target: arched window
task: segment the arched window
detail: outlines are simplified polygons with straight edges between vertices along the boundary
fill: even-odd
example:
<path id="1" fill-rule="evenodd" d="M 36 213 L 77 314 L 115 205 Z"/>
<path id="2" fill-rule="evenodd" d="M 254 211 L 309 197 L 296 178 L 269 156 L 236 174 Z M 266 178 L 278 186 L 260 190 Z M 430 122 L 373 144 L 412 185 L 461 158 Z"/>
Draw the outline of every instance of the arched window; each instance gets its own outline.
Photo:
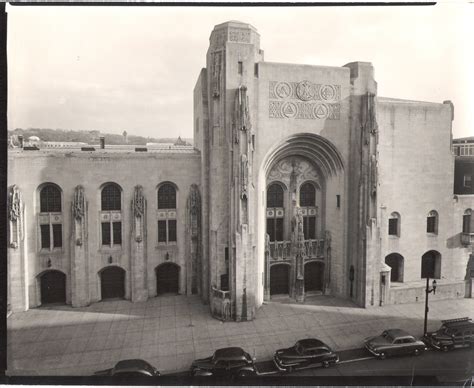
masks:
<path id="1" fill-rule="evenodd" d="M 402 255 L 396 253 L 392 253 L 392 254 L 386 256 L 385 259 L 385 263 L 389 266 L 391 267 L 391 273 L 390 278 L 391 282 L 403 282 L 403 262 L 404 260 Z"/>
<path id="2" fill-rule="evenodd" d="M 59 189 L 54 185 L 48 184 L 41 189 L 40 194 L 40 212 L 44 213 L 61 212 L 61 193 Z"/>
<path id="3" fill-rule="evenodd" d="M 467 234 L 473 233 L 474 231 L 474 229 L 472 223 L 472 211 L 471 209 L 467 209 L 464 213 L 463 218 L 463 224 L 462 233 Z"/>
<path id="4" fill-rule="evenodd" d="M 101 189 L 101 236 L 102 246 L 111 248 L 115 246 L 120 246 L 122 243 L 122 233 L 121 194 L 122 190 L 116 183 L 108 183 Z"/>
<path id="5" fill-rule="evenodd" d="M 433 210 L 428 213 L 427 220 L 427 230 L 426 228 L 427 233 L 436 234 L 438 233 L 438 213 L 434 210 Z"/>
<path id="6" fill-rule="evenodd" d="M 401 221 L 399 213 L 395 212 L 393 212 L 390 216 L 388 222 L 388 234 L 391 236 L 400 236 L 400 221 Z"/>
<path id="7" fill-rule="evenodd" d="M 284 191 L 281 185 L 277 183 L 273 183 L 268 187 L 267 192 L 267 233 L 270 237 L 270 242 L 279 241 L 283 241 L 284 229 Z"/>
<path id="8" fill-rule="evenodd" d="M 121 211 L 121 190 L 116 184 L 110 183 L 105 186 L 102 190 L 101 195 L 101 211 Z"/>
<path id="9" fill-rule="evenodd" d="M 39 216 L 40 232 L 40 249 L 49 251 L 62 248 L 62 218 L 61 191 L 55 184 L 45 184 L 40 190 L 39 196 L 40 198 L 40 212 Z"/>
<path id="10" fill-rule="evenodd" d="M 278 208 L 276 207 L 282 208 L 284 203 L 284 200 L 283 189 L 280 185 L 275 183 L 275 184 L 270 185 L 267 191 L 267 208 Z"/>
<path id="11" fill-rule="evenodd" d="M 316 187 L 311 183 L 307 182 L 302 185 L 301 186 L 299 191 L 300 207 L 305 208 L 303 211 L 303 230 L 305 239 L 316 239 Z"/>
<path id="12" fill-rule="evenodd" d="M 300 206 L 303 207 L 312 207 L 316 206 L 316 191 L 314 185 L 308 182 L 303 184 L 300 189 Z"/>
<path id="13" fill-rule="evenodd" d="M 177 211 L 176 190 L 175 186 L 169 183 L 164 183 L 158 188 L 157 197 L 159 213 L 158 214 L 158 244 L 175 244 L 177 240 L 177 226 L 176 215 Z"/>
<path id="14" fill-rule="evenodd" d="M 441 254 L 438 252 L 433 250 L 427 252 L 422 256 L 421 269 L 421 278 L 428 278 L 426 277 L 432 278 L 439 279 L 441 271 Z"/>
<path id="15" fill-rule="evenodd" d="M 170 184 L 164 184 L 159 188 L 158 193 L 158 209 L 176 209 L 176 189 Z"/>

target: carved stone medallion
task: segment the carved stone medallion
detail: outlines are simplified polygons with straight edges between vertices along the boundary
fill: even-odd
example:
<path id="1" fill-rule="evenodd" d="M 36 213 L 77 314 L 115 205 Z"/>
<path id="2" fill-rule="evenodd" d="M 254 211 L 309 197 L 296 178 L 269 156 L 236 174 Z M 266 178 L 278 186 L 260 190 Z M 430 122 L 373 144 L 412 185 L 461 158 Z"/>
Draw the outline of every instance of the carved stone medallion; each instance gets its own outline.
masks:
<path id="1" fill-rule="evenodd" d="M 314 88 L 311 82 L 307 81 L 301 81 L 303 82 L 299 82 L 296 89 L 296 93 L 298 98 L 304 101 L 308 101 L 314 98 Z"/>

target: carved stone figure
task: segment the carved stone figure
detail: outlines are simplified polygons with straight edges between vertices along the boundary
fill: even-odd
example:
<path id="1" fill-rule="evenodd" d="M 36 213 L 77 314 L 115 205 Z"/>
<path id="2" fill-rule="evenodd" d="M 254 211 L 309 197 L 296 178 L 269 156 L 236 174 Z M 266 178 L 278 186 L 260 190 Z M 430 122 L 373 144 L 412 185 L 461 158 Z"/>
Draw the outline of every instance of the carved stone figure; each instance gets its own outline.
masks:
<path id="1" fill-rule="evenodd" d="M 80 185 L 79 185 L 75 187 L 74 196 L 72 206 L 73 215 L 76 220 L 80 221 L 84 217 L 85 211 L 85 205 L 84 188 Z"/>
<path id="2" fill-rule="evenodd" d="M 247 155 L 243 154 L 242 156 L 241 154 L 241 199 L 243 199 L 247 198 L 248 182 L 248 162 Z"/>
<path id="3" fill-rule="evenodd" d="M 213 78 L 213 97 L 215 98 L 219 97 L 220 93 L 220 85 L 221 63 L 221 53 L 216 51 L 213 55 L 213 66 L 212 64 L 213 70 L 212 74 Z"/>
<path id="4" fill-rule="evenodd" d="M 199 217 L 200 217 L 201 201 L 199 190 L 197 185 L 193 184 L 190 189 L 188 200 L 188 206 L 190 218 L 190 233 L 193 238 L 197 237 L 199 233 L 199 226 L 200 222 Z"/>
<path id="5" fill-rule="evenodd" d="M 13 221 L 17 221 L 20 218 L 21 214 L 22 204 L 23 204 L 22 200 L 22 196 L 20 191 L 17 185 L 13 185 L 10 190 L 9 192 L 8 203 L 8 212 L 9 220 L 15 222 Z"/>
<path id="6" fill-rule="evenodd" d="M 375 197 L 377 190 L 377 175 L 376 170 L 377 166 L 376 157 L 375 155 L 371 155 L 370 164 L 370 168 L 371 188 L 371 195 Z"/>
<path id="7" fill-rule="evenodd" d="M 247 94 L 247 86 L 242 85 L 238 88 L 237 97 L 237 122 L 239 130 L 246 131 L 250 131 L 251 127 L 249 108 L 249 100 Z"/>
<path id="8" fill-rule="evenodd" d="M 136 186 L 135 186 L 133 202 L 133 208 L 134 216 L 137 217 L 142 217 L 144 213 L 145 207 L 145 199 L 142 186 L 138 185 Z"/>
<path id="9" fill-rule="evenodd" d="M 265 253 L 270 253 L 270 235 L 267 233 L 265 236 Z"/>

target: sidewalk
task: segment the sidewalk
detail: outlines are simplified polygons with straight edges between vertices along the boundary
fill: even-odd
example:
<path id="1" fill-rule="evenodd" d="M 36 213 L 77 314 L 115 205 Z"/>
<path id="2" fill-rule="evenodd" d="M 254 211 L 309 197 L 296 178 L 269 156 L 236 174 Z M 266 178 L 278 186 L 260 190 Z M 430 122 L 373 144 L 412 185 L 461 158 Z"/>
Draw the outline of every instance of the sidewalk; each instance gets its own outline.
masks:
<path id="1" fill-rule="evenodd" d="M 324 341 L 336 350 L 343 350 L 361 347 L 364 338 L 376 334 L 387 328 L 402 328 L 415 335 L 421 335 L 423 330 L 424 303 L 385 306 L 366 309 L 360 308 L 350 302 L 332 297 L 311 297 L 303 304 L 290 303 L 288 299 L 266 303 L 258 310 L 256 320 L 249 322 L 230 322 L 222 323 L 209 315 L 208 306 L 203 305 L 197 296 L 171 296 L 155 298 L 143 303 L 132 303 L 128 301 L 111 301 L 97 303 L 85 308 L 74 308 L 63 306 L 35 309 L 11 315 L 7 320 L 8 362 L 8 375 L 89 375 L 98 370 L 111 367 L 120 359 L 135 358 L 145 359 L 164 374 L 188 369 L 193 359 L 210 356 L 215 349 L 230 346 L 240 346 L 260 360 L 270 359 L 277 348 L 292 346 L 297 339 L 314 336 Z M 438 300 L 434 299 L 430 301 L 428 331 L 439 328 L 440 320 L 468 316 L 474 318 L 474 299 Z"/>

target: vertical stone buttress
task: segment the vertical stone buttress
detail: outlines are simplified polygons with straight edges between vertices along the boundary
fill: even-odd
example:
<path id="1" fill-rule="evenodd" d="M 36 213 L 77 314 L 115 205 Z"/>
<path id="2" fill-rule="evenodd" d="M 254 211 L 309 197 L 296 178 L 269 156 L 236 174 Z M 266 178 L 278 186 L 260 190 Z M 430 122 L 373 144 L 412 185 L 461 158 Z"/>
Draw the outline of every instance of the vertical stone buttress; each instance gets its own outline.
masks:
<path id="1" fill-rule="evenodd" d="M 350 69 L 351 92 L 350 101 L 350 154 L 348 191 L 349 221 L 347 274 L 352 264 L 355 269 L 354 290 L 357 303 L 364 306 L 374 305 L 378 292 L 378 271 L 379 267 L 378 248 L 377 211 L 376 193 L 377 183 L 377 143 L 376 102 L 377 85 L 373 76 L 373 68 L 370 63 L 360 62 L 355 62 L 344 65 Z M 349 288 L 349 279 L 346 279 L 347 289 Z"/>
<path id="2" fill-rule="evenodd" d="M 8 286 L 7 311 L 12 312 L 25 311 L 29 308 L 28 289 L 28 265 L 26 253 L 25 239 L 25 207 L 21 192 L 18 186 L 14 185 L 9 188 L 8 195 L 8 250 L 7 254 Z"/>
<path id="3" fill-rule="evenodd" d="M 147 283 L 147 253 L 146 245 L 147 241 L 146 226 L 146 199 L 144 195 L 142 186 L 138 185 L 134 187 L 134 193 L 131 206 L 132 212 L 131 216 L 132 222 L 132 229 L 130 245 L 131 249 L 131 302 L 139 302 L 147 300 L 148 296 Z"/>
<path id="4" fill-rule="evenodd" d="M 257 268 L 253 221 L 256 210 L 255 197 L 253 193 L 256 178 L 252 172 L 252 152 L 255 141 L 252 130 L 255 126 L 252 108 L 256 103 L 256 93 L 255 66 L 262 54 L 259 49 L 259 35 L 251 25 L 238 22 L 228 22 L 215 26 L 210 38 L 210 46 L 207 54 L 209 138 L 209 195 L 207 196 L 209 216 L 209 287 L 221 288 L 222 275 L 227 275 L 232 300 L 231 313 L 236 320 L 248 320 L 254 317 L 257 274 Z"/>
<path id="5" fill-rule="evenodd" d="M 73 200 L 71 207 L 72 221 L 71 256 L 71 303 L 73 307 L 81 307 L 86 306 L 90 303 L 89 284 L 89 266 L 88 243 L 88 218 L 87 203 L 84 192 L 84 188 L 79 185 L 75 187 Z"/>
<path id="6" fill-rule="evenodd" d="M 186 214 L 186 236 L 187 240 L 186 244 L 187 270 L 187 280 L 186 295 L 197 294 L 201 294 L 202 290 L 201 281 L 202 277 L 201 268 L 201 260 L 202 254 L 201 249 L 202 245 L 201 220 L 201 198 L 198 186 L 194 184 L 191 185 L 187 201 Z"/>

